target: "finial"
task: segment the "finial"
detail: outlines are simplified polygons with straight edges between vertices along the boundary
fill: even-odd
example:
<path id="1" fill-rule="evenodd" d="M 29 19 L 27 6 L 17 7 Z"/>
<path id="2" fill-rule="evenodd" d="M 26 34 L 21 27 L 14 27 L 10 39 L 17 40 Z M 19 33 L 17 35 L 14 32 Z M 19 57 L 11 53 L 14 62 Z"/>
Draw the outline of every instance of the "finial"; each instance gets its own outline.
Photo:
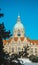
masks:
<path id="1" fill-rule="evenodd" d="M 18 13 L 18 17 L 17 22 L 20 22 L 20 15 Z"/>

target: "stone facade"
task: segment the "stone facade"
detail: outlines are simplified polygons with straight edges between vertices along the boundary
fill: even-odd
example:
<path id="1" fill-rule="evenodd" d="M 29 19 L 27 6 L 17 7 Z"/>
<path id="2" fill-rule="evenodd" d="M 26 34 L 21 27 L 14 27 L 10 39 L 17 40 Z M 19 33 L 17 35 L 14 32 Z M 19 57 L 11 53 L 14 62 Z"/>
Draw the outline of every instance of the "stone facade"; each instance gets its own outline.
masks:
<path id="1" fill-rule="evenodd" d="M 28 51 L 29 55 L 27 56 L 33 55 L 31 54 L 38 56 L 38 40 L 31 40 L 26 37 L 25 38 L 25 33 L 23 24 L 21 23 L 20 16 L 18 16 L 17 22 L 14 27 L 13 31 L 13 35 L 11 39 L 10 37 L 9 40 L 3 40 L 4 45 L 3 43 L 4 47 L 4 51 L 7 53 L 9 53 L 9 55 L 14 54 L 16 54 L 22 51 L 24 51 L 24 47 L 28 45 L 29 46 L 29 50 Z"/>

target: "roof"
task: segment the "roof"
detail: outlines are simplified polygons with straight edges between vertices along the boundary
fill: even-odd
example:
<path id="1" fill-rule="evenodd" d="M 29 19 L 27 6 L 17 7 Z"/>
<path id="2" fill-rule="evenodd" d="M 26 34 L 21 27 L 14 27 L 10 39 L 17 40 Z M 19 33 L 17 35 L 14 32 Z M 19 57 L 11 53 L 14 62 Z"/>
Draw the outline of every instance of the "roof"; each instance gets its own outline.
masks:
<path id="1" fill-rule="evenodd" d="M 38 46 L 38 40 L 30 40 L 28 37 L 27 40 L 28 41 L 31 43 L 35 44 L 35 42 Z"/>
<path id="2" fill-rule="evenodd" d="M 9 43 L 11 42 L 12 38 L 8 39 L 10 40 L 3 40 L 3 42 L 4 44 Z"/>
<path id="3" fill-rule="evenodd" d="M 18 37 L 13 37 L 15 38 L 11 38 L 8 40 L 3 40 L 3 43 L 6 44 L 8 42 L 9 43 L 14 39 L 15 42 L 18 41 Z M 28 38 L 27 37 L 27 41 L 34 44 L 36 43 L 38 46 L 38 40 L 31 40 Z M 25 38 L 24 37 L 20 37 L 20 40 L 23 41 L 24 41 Z"/>

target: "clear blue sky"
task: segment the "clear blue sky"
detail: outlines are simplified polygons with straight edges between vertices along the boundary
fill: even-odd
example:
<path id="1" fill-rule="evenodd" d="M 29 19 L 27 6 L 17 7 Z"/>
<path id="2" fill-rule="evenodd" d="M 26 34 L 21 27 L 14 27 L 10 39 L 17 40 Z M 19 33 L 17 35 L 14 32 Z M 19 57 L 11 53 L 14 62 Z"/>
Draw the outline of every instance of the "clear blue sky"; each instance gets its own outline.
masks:
<path id="1" fill-rule="evenodd" d="M 4 22 L 6 29 L 11 31 L 12 34 L 13 32 L 13 27 L 15 24 L 17 20 L 18 13 L 20 13 L 21 20 L 24 26 L 25 30 L 25 35 L 31 39 L 35 39 L 38 40 L 38 0 L 0 0 L 0 8 L 3 10 L 1 11 L 0 12 L 3 12 L 4 13 L 4 17 L 0 19 L 0 23 L 3 22 Z"/>

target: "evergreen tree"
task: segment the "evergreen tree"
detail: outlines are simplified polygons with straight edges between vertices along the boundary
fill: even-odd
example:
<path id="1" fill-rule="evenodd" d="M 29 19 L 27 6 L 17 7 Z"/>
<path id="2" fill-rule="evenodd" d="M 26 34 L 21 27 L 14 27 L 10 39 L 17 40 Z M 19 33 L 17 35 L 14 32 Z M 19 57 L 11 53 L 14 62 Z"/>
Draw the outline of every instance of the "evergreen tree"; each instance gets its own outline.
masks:
<path id="1" fill-rule="evenodd" d="M 4 56 L 3 47 L 3 39 L 9 38 L 10 36 L 10 31 L 6 31 L 4 24 L 4 23 L 1 24 L 0 22 L 0 65 L 1 65 L 2 62 L 3 64 L 3 54 Z M 0 13 L 0 18 L 4 16 L 2 15 L 4 14 Z"/>
<path id="2" fill-rule="evenodd" d="M 4 14 L 2 13 L 0 13 L 0 18 L 4 16 Z M 1 7 L 0 10 L 1 12 Z"/>
<path id="3" fill-rule="evenodd" d="M 28 57 L 28 54 L 29 46 L 25 46 L 24 48 L 24 52 L 23 52 L 25 57 Z"/>

